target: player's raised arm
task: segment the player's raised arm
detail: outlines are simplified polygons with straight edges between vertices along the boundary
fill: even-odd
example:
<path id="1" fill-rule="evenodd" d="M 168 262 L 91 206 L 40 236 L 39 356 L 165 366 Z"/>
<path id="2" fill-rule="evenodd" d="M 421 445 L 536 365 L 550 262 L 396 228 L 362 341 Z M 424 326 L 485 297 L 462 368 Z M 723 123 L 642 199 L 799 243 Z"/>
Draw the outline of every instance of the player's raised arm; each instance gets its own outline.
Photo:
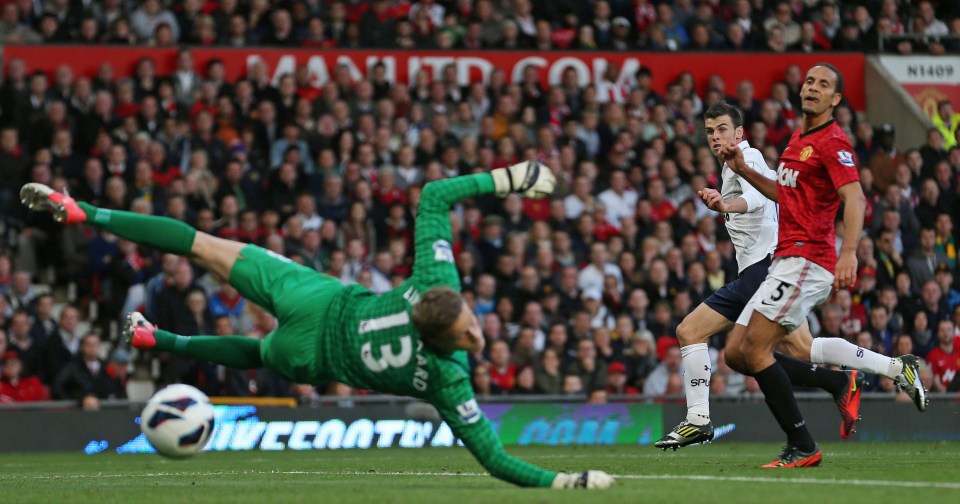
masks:
<path id="1" fill-rule="evenodd" d="M 752 183 L 741 185 L 742 189 L 742 194 L 738 199 L 743 201 L 743 211 L 739 213 L 748 213 L 763 208 L 768 198 Z M 751 148 L 744 155 L 744 164 L 748 170 L 756 174 L 765 179 L 775 182 L 775 172 L 768 168 L 764 159 L 759 151 Z M 777 201 L 774 197 L 769 199 Z"/>
<path id="2" fill-rule="evenodd" d="M 615 481 L 612 477 L 601 471 L 587 471 L 575 473 L 559 473 L 545 470 L 514 457 L 506 453 L 500 440 L 489 422 L 480 410 L 469 383 L 469 379 L 465 373 L 462 379 L 444 388 L 440 393 L 441 400 L 434 404 L 441 416 L 451 428 L 454 433 L 492 476 L 520 486 L 531 487 L 548 487 L 560 489 L 576 488 L 601 489 L 610 487 Z"/>
<path id="3" fill-rule="evenodd" d="M 455 266 L 452 245 L 452 234 L 449 214 L 451 205 L 457 201 L 474 196 L 492 192 L 494 187 L 490 174 L 475 174 L 426 183 L 422 192 L 417 213 L 414 242 L 415 256 L 413 268 L 413 279 L 423 291 L 432 287 L 441 285 L 451 287 L 458 291 L 460 287 L 458 274 Z"/>
<path id="4" fill-rule="evenodd" d="M 539 198 L 549 195 L 554 189 L 555 179 L 549 168 L 534 161 L 527 161 L 505 168 L 493 170 L 489 173 L 462 176 L 428 183 L 422 191 L 415 228 L 415 261 L 413 267 L 413 278 L 422 291 L 441 284 L 459 290 L 459 280 L 451 247 L 452 236 L 449 214 L 450 206 L 457 201 L 474 196 L 493 192 L 500 197 L 505 197 L 511 192 L 516 192 L 526 197 Z"/>
<path id="5" fill-rule="evenodd" d="M 765 176 L 760 172 L 748 166 L 741 150 L 736 144 L 731 143 L 721 148 L 720 152 L 720 156 L 735 173 L 739 175 L 751 185 L 755 188 L 765 197 L 776 202 L 778 201 L 776 181 Z"/>

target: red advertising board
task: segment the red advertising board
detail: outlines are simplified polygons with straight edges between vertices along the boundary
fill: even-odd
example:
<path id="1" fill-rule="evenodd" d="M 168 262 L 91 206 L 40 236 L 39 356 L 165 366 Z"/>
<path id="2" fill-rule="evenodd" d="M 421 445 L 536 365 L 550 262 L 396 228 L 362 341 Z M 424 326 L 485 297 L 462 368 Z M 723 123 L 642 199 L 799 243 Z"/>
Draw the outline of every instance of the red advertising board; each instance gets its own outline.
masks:
<path id="1" fill-rule="evenodd" d="M 486 78 L 496 69 L 503 71 L 508 83 L 519 78 L 527 65 L 539 67 L 542 82 L 558 83 L 565 68 L 575 68 L 582 84 L 595 81 L 603 74 L 609 63 L 617 64 L 621 83 L 630 84 L 637 69 L 642 65 L 653 69 L 653 88 L 661 93 L 683 71 L 693 72 L 702 93 L 710 76 L 717 73 L 724 78 L 728 96 L 735 93 L 737 83 L 745 79 L 753 81 L 758 98 L 765 98 L 774 82 L 781 80 L 787 67 L 795 63 L 804 70 L 823 60 L 831 62 L 844 73 L 850 103 L 858 110 L 864 109 L 864 57 L 860 54 L 807 55 L 803 54 L 751 54 L 604 52 L 514 52 L 498 51 L 470 52 L 354 50 L 194 48 L 192 53 L 199 72 L 210 58 L 223 60 L 230 80 L 246 75 L 248 68 L 262 61 L 269 74 L 275 78 L 302 65 L 307 65 L 317 86 L 321 85 L 332 75 L 336 65 L 345 64 L 358 79 L 378 61 L 383 61 L 390 77 L 407 83 L 422 69 L 437 77 L 448 64 L 456 67 L 461 84 Z M 117 76 L 129 75 L 140 58 L 153 57 L 161 75 L 173 71 L 176 55 L 175 49 L 115 47 L 49 46 L 6 46 L 3 58 L 23 58 L 30 70 L 38 69 L 50 72 L 62 63 L 71 66 L 77 74 L 93 75 L 101 65 L 110 64 Z"/>

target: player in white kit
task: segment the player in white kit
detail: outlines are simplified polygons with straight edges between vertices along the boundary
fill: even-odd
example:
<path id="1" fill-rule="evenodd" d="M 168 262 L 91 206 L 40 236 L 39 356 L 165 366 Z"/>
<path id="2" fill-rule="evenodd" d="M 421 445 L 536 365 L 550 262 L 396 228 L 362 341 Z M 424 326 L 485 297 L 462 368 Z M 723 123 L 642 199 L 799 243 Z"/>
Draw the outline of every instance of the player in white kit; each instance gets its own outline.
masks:
<path id="1" fill-rule="evenodd" d="M 706 340 L 715 334 L 730 330 L 766 277 L 778 239 L 778 211 L 776 203 L 767 198 L 723 163 L 721 192 L 708 188 L 700 192 L 701 199 L 712 209 L 724 214 L 728 232 L 735 247 L 739 273 L 738 278 L 727 284 L 710 296 L 681 322 L 677 329 L 677 336 L 681 346 L 682 368 L 688 411 L 686 419 L 654 445 L 660 449 L 679 448 L 690 444 L 706 442 L 714 437 L 709 412 L 709 387 L 711 375 L 711 361 Z M 919 379 L 918 358 L 909 355 L 893 359 L 859 347 L 840 338 L 813 338 L 805 322 L 784 340 L 779 348 L 790 357 L 778 353 L 776 357 L 794 384 L 823 388 L 834 395 L 842 416 L 841 435 L 845 438 L 850 435 L 858 418 L 861 375 L 856 369 L 887 376 L 912 397 L 921 412 L 926 406 L 925 392 Z M 741 149 L 746 166 L 772 180 L 776 175 L 767 165 L 761 153 L 743 140 L 743 127 L 739 110 L 721 101 L 704 112 L 708 143 L 716 156 L 723 145 L 735 144 Z M 846 373 L 811 366 L 795 359 L 821 364 L 832 364 L 854 369 Z M 730 333 L 726 348 L 739 345 L 741 333 Z"/>

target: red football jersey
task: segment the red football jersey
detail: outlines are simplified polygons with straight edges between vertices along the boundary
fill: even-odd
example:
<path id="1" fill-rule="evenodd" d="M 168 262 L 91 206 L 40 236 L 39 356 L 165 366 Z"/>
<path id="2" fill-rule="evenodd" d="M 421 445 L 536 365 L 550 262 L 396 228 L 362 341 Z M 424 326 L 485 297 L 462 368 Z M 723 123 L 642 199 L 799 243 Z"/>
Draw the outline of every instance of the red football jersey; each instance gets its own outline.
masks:
<path id="1" fill-rule="evenodd" d="M 934 380 L 939 382 L 944 388 L 948 387 L 960 371 L 960 337 L 955 337 L 954 341 L 952 354 L 948 354 L 942 350 L 939 345 L 931 350 L 926 357 L 927 362 L 930 364 Z"/>
<path id="2" fill-rule="evenodd" d="M 513 364 L 509 364 L 504 372 L 500 373 L 495 366 L 490 366 L 489 371 L 491 382 L 502 390 L 505 391 L 510 391 L 514 389 L 516 385 L 517 366 Z"/>
<path id="3" fill-rule="evenodd" d="M 833 273 L 837 262 L 834 221 L 841 201 L 836 190 L 846 184 L 859 181 L 859 173 L 854 160 L 852 147 L 839 125 L 832 118 L 829 122 L 804 134 L 799 130 L 795 131 L 781 157 L 781 162 L 777 170 L 779 210 L 779 241 L 774 255 L 780 257 L 804 257 Z"/>

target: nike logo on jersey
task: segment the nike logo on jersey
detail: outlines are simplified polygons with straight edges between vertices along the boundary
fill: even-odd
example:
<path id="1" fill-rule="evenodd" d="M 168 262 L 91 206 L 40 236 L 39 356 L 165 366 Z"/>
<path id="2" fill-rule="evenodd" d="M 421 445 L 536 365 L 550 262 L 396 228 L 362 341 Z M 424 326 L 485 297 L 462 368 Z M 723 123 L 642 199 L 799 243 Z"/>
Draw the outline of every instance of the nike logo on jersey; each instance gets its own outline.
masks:
<path id="1" fill-rule="evenodd" d="M 774 306 L 774 304 L 769 302 L 765 299 L 762 299 L 760 303 L 765 306 Z"/>
<path id="2" fill-rule="evenodd" d="M 779 185 L 793 188 L 797 188 L 797 182 L 799 174 L 799 171 L 785 167 L 785 163 L 781 162 L 777 170 L 777 181 Z"/>

